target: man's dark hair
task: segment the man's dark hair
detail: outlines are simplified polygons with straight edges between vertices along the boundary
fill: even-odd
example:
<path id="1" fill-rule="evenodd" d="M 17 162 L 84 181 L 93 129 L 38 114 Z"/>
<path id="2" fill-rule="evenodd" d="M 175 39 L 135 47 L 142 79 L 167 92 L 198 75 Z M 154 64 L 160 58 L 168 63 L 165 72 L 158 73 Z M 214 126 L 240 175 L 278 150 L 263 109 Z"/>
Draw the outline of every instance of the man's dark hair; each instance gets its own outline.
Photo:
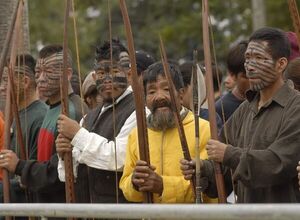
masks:
<path id="1" fill-rule="evenodd" d="M 95 58 L 96 62 L 98 62 L 102 60 L 110 60 L 110 41 L 105 41 L 103 44 L 103 45 L 96 47 Z M 112 39 L 112 56 L 114 60 L 119 60 L 119 56 L 121 52 L 128 52 L 126 47 L 117 39 Z"/>
<path id="2" fill-rule="evenodd" d="M 146 87 L 148 83 L 155 82 L 157 79 L 159 75 L 164 76 L 165 78 L 164 70 L 163 66 L 161 62 L 157 62 L 149 66 L 145 73 L 143 75 L 143 81 L 145 93 L 146 95 Z M 171 63 L 169 63 L 169 67 L 171 76 L 175 87 L 178 92 L 182 87 L 183 89 L 184 85 L 181 73 L 180 72 L 178 65 Z"/>
<path id="3" fill-rule="evenodd" d="M 282 30 L 270 27 L 266 27 L 259 29 L 253 33 L 250 37 L 249 42 L 254 41 L 265 41 L 268 43 L 268 47 L 270 50 L 270 55 L 271 53 L 273 59 L 276 60 L 282 57 L 284 57 L 288 59 L 290 55 L 290 44 L 286 35 Z"/>
<path id="4" fill-rule="evenodd" d="M 39 53 L 39 58 L 45 58 L 50 56 L 55 53 L 58 53 L 63 51 L 63 46 L 58 44 L 51 44 L 53 45 L 48 45 L 41 49 Z"/>
<path id="5" fill-rule="evenodd" d="M 185 62 L 179 66 L 180 70 L 180 71 L 182 75 L 184 86 L 184 87 L 188 87 L 190 85 L 191 81 L 192 74 L 193 62 L 191 61 L 187 61 Z"/>
<path id="6" fill-rule="evenodd" d="M 246 73 L 244 65 L 245 61 L 245 57 L 244 55 L 246 51 L 248 43 L 247 41 L 242 41 L 240 42 L 231 48 L 230 48 L 228 53 L 226 62 L 227 64 L 227 69 L 229 70 L 230 74 L 237 76 L 239 72 Z"/>
<path id="7" fill-rule="evenodd" d="M 152 55 L 151 56 L 148 52 L 141 50 L 137 50 L 135 54 L 136 58 L 137 70 L 138 75 L 141 75 L 143 71 L 145 71 L 149 66 L 155 62 L 155 60 Z"/>
<path id="8" fill-rule="evenodd" d="M 28 54 L 19 54 L 16 56 L 15 63 L 15 70 L 19 69 L 18 68 L 18 67 L 27 66 L 32 71 L 25 71 L 25 75 L 29 77 L 31 80 L 31 85 L 32 83 L 33 87 L 36 87 L 35 76 L 35 71 L 36 61 L 33 57 L 32 55 Z M 21 73 L 24 71 L 18 72 L 20 71 L 14 71 L 16 75 L 17 74 Z M 7 59 L 7 64 L 9 64 L 10 60 L 11 59 Z"/>
<path id="9" fill-rule="evenodd" d="M 73 91 L 76 95 L 81 96 L 80 91 L 80 82 L 77 70 L 73 68 L 73 73 L 71 78 L 70 81 Z"/>
<path id="10" fill-rule="evenodd" d="M 63 46 L 59 44 L 52 44 L 44 47 L 40 50 L 38 58 L 41 59 L 43 59 L 48 57 L 54 54 L 63 52 Z M 73 63 L 72 62 L 72 54 L 70 50 L 69 49 L 67 50 L 68 56 L 68 60 L 67 65 L 72 68 Z"/>
<path id="11" fill-rule="evenodd" d="M 29 77 L 35 77 L 35 70 L 36 60 L 29 54 L 19 54 L 18 56 L 17 54 L 15 66 L 17 67 L 18 66 L 27 66 L 32 70 L 32 74 L 34 75 L 29 75 Z"/>

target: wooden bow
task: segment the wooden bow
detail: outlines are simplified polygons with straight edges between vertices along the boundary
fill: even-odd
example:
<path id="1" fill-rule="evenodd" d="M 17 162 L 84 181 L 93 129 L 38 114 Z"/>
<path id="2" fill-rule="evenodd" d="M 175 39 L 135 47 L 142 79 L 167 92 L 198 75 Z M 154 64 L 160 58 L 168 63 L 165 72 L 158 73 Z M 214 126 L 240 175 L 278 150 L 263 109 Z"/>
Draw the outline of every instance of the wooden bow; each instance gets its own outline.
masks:
<path id="1" fill-rule="evenodd" d="M 297 36 L 297 42 L 299 46 L 299 51 L 300 49 L 300 20 L 297 4 L 295 0 L 288 0 L 288 4 L 291 18 L 293 22 L 294 29 Z"/>
<path id="2" fill-rule="evenodd" d="M 210 44 L 208 20 L 209 18 L 209 8 L 207 0 L 202 0 L 202 9 L 203 35 L 204 57 L 206 72 L 207 97 L 208 101 L 209 118 L 211 134 L 212 139 L 218 139 L 218 135 L 216 119 L 215 101 L 213 87 L 213 80 L 211 60 Z M 217 186 L 218 193 L 219 203 L 226 203 L 226 194 L 224 180 L 221 169 L 221 164 L 214 161 L 214 166 L 216 182 Z"/>
<path id="3" fill-rule="evenodd" d="M 11 39 L 6 39 L 9 45 L 5 45 L 6 49 L 4 49 L 1 55 L 1 63 L 3 57 L 4 61 L 0 65 L 3 65 L 0 71 L 2 77 L 2 73 L 6 57 L 7 57 L 8 49 L 12 42 L 11 46 L 10 62 L 8 66 L 8 81 L 6 94 L 5 117 L 4 143 L 3 149 L 10 149 L 11 131 L 10 132 L 13 117 L 12 112 L 13 111 L 16 123 L 17 135 L 17 140 L 20 147 L 21 155 L 21 159 L 27 159 L 26 154 L 25 145 L 23 139 L 19 116 L 18 107 L 16 101 L 14 86 L 14 72 L 16 57 L 17 46 L 19 38 L 24 2 L 20 3 L 20 1 L 18 1 L 17 5 L 14 12 L 12 23 L 10 27 L 11 30 L 8 31 L 7 37 L 14 38 L 11 43 Z M 4 203 L 10 203 L 10 189 L 9 172 L 5 169 L 3 169 L 3 191 Z M 6 219 L 10 219 L 12 218 L 6 215 Z"/>
<path id="4" fill-rule="evenodd" d="M 4 144 L 3 149 L 9 149 L 10 147 L 11 134 L 10 131 L 12 121 L 11 108 L 11 86 L 10 79 L 8 79 L 9 83 L 8 81 L 6 96 L 5 111 L 5 121 L 4 140 Z M 3 185 L 3 197 L 4 203 L 10 203 L 10 187 L 9 174 L 8 170 L 4 169 L 3 170 L 3 181 L 2 179 Z M 11 217 L 6 216 L 5 219 L 7 220 L 11 219 Z"/>
<path id="5" fill-rule="evenodd" d="M 175 121 L 178 131 L 184 158 L 185 159 L 191 162 L 191 158 L 186 138 L 185 133 L 181 119 L 180 114 L 180 110 L 178 107 L 180 106 L 175 96 L 175 87 L 169 70 L 169 66 L 167 57 L 164 45 L 161 36 L 160 39 L 160 51 L 164 72 L 168 82 L 169 91 L 172 105 L 172 110 L 174 115 Z M 191 183 L 194 194 L 195 194 L 195 180 L 194 176 L 191 180 Z"/>
<path id="6" fill-rule="evenodd" d="M 113 136 L 114 150 L 115 170 L 115 185 L 116 199 L 116 203 L 119 203 L 119 185 L 118 174 L 117 157 L 118 157 L 117 153 L 116 136 L 117 136 L 116 131 L 116 101 L 114 96 L 112 96 L 112 106 L 113 116 L 112 120 L 113 126 Z M 113 70 L 113 60 L 112 33 L 112 24 L 111 11 L 110 0 L 107 0 L 108 15 L 109 31 L 110 51 L 110 67 L 111 65 L 110 71 L 110 73 L 114 79 L 115 75 L 115 74 Z M 114 89 L 114 82 L 112 79 L 112 86 Z"/>
<path id="7" fill-rule="evenodd" d="M 133 94 L 134 94 L 136 117 L 137 124 L 138 140 L 140 159 L 146 161 L 149 166 L 150 164 L 150 159 L 149 150 L 148 137 L 146 119 L 145 107 L 144 98 L 144 91 L 142 83 L 139 83 L 139 80 L 137 72 L 135 52 L 133 39 L 130 21 L 126 5 L 125 0 L 119 0 L 119 1 L 124 23 L 128 45 L 130 61 L 131 65 L 132 83 Z M 152 203 L 153 198 L 152 193 L 144 193 L 144 203 Z"/>
<path id="8" fill-rule="evenodd" d="M 71 2 L 70 0 L 66 0 L 66 4 L 64 22 L 64 29 L 63 52 L 63 71 L 61 71 L 61 78 L 60 82 L 61 86 L 61 96 L 62 114 L 66 115 L 67 117 L 69 114 L 69 82 L 67 77 L 68 73 L 68 68 L 70 68 L 68 64 L 68 20 Z M 69 152 L 64 154 L 65 173 L 66 178 L 65 179 L 66 202 L 69 203 L 74 203 L 75 201 L 74 179 L 73 168 L 72 156 L 72 152 Z"/>
<path id="9" fill-rule="evenodd" d="M 0 62 L 0 84 L 2 80 L 3 71 L 6 61 L 8 52 L 14 29 L 17 17 L 19 7 L 20 3 L 21 0 L 18 0 L 16 5 L 13 11 L 12 18 L 11 22 L 6 35 L 5 41 L 3 45 L 3 48 L 1 53 Z"/>

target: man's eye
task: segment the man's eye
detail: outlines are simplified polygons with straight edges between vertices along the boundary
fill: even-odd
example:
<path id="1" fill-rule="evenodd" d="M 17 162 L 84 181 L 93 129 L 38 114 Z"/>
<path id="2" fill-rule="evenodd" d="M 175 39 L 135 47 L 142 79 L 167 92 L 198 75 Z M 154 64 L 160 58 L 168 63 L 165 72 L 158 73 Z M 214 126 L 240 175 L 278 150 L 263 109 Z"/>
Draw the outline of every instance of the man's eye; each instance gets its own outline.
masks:
<path id="1" fill-rule="evenodd" d="M 104 74 L 104 72 L 100 71 L 96 72 L 96 75 L 101 76 L 105 75 Z"/>
<path id="2" fill-rule="evenodd" d="M 151 95 L 155 93 L 155 90 L 149 90 L 147 93 Z"/>
<path id="3" fill-rule="evenodd" d="M 256 59 L 260 61 L 262 61 L 266 59 L 265 57 L 261 56 L 257 56 Z"/>

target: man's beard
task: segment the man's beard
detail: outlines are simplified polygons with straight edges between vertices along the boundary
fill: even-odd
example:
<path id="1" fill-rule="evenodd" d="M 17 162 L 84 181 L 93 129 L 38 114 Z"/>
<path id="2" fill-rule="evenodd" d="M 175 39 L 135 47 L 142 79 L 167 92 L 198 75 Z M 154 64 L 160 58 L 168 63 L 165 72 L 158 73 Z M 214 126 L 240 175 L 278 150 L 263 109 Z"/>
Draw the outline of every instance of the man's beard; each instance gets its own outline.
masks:
<path id="1" fill-rule="evenodd" d="M 170 128 L 174 128 L 175 127 L 175 123 L 174 116 L 171 110 L 167 111 L 157 111 L 157 110 L 153 113 L 151 113 L 147 119 L 148 127 L 154 130 L 157 130 L 162 131 Z"/>
<path id="2" fill-rule="evenodd" d="M 251 83 L 250 81 L 250 89 L 253 91 L 259 91 L 263 89 L 267 86 L 262 80 L 261 82 L 257 83 Z"/>

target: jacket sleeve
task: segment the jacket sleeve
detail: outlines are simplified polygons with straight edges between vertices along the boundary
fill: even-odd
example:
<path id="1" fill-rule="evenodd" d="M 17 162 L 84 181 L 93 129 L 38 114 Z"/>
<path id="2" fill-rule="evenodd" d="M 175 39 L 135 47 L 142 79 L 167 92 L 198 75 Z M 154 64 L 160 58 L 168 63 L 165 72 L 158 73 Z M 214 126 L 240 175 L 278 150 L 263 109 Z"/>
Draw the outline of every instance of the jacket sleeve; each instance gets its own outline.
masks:
<path id="1" fill-rule="evenodd" d="M 210 133 L 209 126 L 202 126 L 201 129 L 202 133 L 201 142 L 201 155 L 200 155 L 203 162 L 203 166 L 201 168 L 201 184 L 205 194 L 206 195 L 211 198 L 217 198 L 218 196 L 216 180 L 215 178 L 214 165 L 213 161 L 211 161 L 207 159 L 208 157 L 206 149 L 206 144 L 210 137 Z M 227 195 L 231 194 L 232 188 L 231 174 L 230 169 L 229 169 L 223 166 L 222 167 L 222 172 L 224 179 L 225 187 Z M 220 141 L 225 141 L 221 136 Z M 224 129 L 224 127 L 221 133 L 221 135 Z"/>
<path id="2" fill-rule="evenodd" d="M 119 186 L 121 190 L 122 190 L 125 197 L 128 201 L 137 202 L 141 202 L 143 201 L 143 197 L 142 193 L 136 190 L 133 185 L 131 181 L 133 171 L 136 164 L 137 159 L 138 161 L 137 142 L 135 136 L 137 131 L 135 128 L 131 133 L 128 138 L 128 142 L 126 150 L 125 165 L 124 164 L 123 174 L 120 181 Z"/>
<path id="3" fill-rule="evenodd" d="M 49 161 L 44 162 L 40 162 L 33 160 L 24 161 L 26 160 L 20 160 L 17 166 L 16 170 L 16 174 L 21 176 L 21 180 L 22 184 L 26 186 L 29 190 L 37 192 L 46 192 L 48 193 L 52 191 L 58 191 L 64 188 L 64 184 L 59 181 L 57 169 L 58 159 L 57 154 L 53 154 Z"/>
<path id="4" fill-rule="evenodd" d="M 211 198 L 217 198 L 218 196 L 217 186 L 216 182 L 214 169 L 214 165 L 213 161 L 208 160 L 204 160 L 203 162 L 203 166 L 201 169 L 201 184 L 206 195 Z M 222 166 L 222 174 L 224 178 L 224 180 L 226 195 L 229 196 L 233 189 L 231 175 L 230 169 L 227 167 Z"/>
<path id="5" fill-rule="evenodd" d="M 245 104 L 241 104 L 240 106 L 232 115 L 227 121 L 224 125 L 221 131 L 219 136 L 219 140 L 224 143 L 229 143 L 225 152 L 223 163 L 224 165 L 234 170 L 235 170 L 238 165 L 240 161 L 240 157 L 242 153 L 242 148 L 237 147 L 238 143 L 237 141 L 239 138 L 239 134 L 237 131 L 241 130 L 241 127 L 243 119 L 243 114 L 242 114 L 244 107 L 245 109 Z"/>
<path id="6" fill-rule="evenodd" d="M 116 169 L 115 160 L 115 143 L 116 143 L 117 155 L 117 169 L 123 168 L 125 160 L 126 149 L 126 145 L 128 141 L 128 136 L 131 131 L 136 125 L 136 115 L 135 110 L 127 119 L 121 129 L 119 133 L 116 137 L 116 142 L 113 141 L 110 141 L 104 137 L 92 132 L 90 132 L 84 128 L 81 128 L 74 137 L 71 143 L 80 153 L 78 157 L 78 162 L 82 163 L 94 168 L 114 171 Z"/>

